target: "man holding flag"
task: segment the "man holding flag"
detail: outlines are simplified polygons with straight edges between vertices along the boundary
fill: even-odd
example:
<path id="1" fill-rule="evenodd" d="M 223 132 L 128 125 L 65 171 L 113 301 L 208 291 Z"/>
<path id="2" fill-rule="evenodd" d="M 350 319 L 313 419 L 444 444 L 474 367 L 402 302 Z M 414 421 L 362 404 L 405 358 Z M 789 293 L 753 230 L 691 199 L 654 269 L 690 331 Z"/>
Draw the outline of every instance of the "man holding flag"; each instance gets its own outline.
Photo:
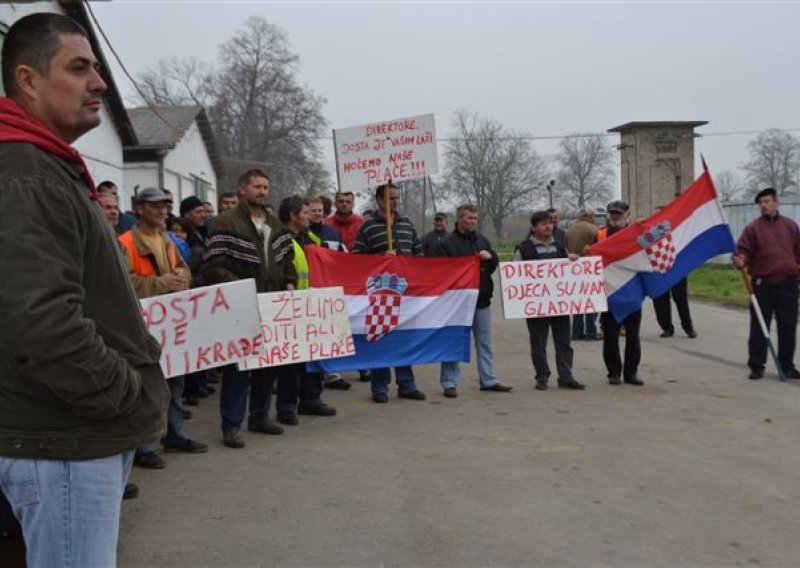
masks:
<path id="1" fill-rule="evenodd" d="M 753 285 L 753 292 L 762 312 L 767 331 L 774 311 L 778 335 L 778 360 L 785 378 L 800 379 L 800 372 L 794 367 L 793 358 L 796 342 L 796 329 L 798 318 L 798 266 L 800 262 L 800 230 L 794 221 L 779 214 L 776 190 L 772 188 L 765 188 L 756 195 L 755 202 L 759 205 L 761 217 L 749 223 L 738 240 L 738 252 L 731 259 L 737 268 L 747 268 Z M 751 370 L 749 379 L 756 380 L 763 378 L 767 354 L 767 343 L 752 305 L 750 311 L 751 320 L 748 344 L 748 365 Z"/>
<path id="2" fill-rule="evenodd" d="M 647 219 L 623 229 L 609 230 L 611 235 L 591 247 L 590 253 L 603 257 L 609 313 L 603 315 L 604 334 L 604 355 L 611 384 L 618 384 L 621 370 L 627 383 L 639 385 L 643 384 L 636 374 L 639 359 L 638 344 L 638 321 L 633 321 L 626 329 L 627 334 L 636 330 L 636 340 L 631 348 L 631 358 L 629 362 L 627 343 L 625 367 L 621 368 L 616 342 L 610 343 L 608 337 L 632 316 L 640 321 L 642 304 L 645 297 L 655 298 L 665 293 L 693 270 L 712 257 L 735 251 L 735 244 L 709 173 L 706 169 L 697 180 L 670 204 Z M 627 204 L 614 202 L 608 208 L 612 225 L 621 208 L 627 210 Z M 629 335 L 625 341 L 632 341 Z M 638 352 L 632 352 L 635 345 Z"/>

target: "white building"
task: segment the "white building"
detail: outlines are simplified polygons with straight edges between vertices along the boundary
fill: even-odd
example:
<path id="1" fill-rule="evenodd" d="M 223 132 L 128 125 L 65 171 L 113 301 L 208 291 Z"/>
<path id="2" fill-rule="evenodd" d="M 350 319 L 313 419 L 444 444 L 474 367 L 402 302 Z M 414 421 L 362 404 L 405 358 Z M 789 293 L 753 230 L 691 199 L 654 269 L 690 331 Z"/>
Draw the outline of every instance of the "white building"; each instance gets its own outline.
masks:
<path id="1" fill-rule="evenodd" d="M 193 195 L 216 204 L 217 181 L 221 176 L 221 165 L 210 124 L 203 106 L 185 106 L 181 107 L 136 108 L 127 110 L 138 140 L 137 144 L 124 147 L 123 152 L 125 165 L 124 188 L 126 196 L 131 197 L 139 190 L 148 187 L 160 187 L 170 190 L 175 198 L 175 214 L 181 200 Z"/>

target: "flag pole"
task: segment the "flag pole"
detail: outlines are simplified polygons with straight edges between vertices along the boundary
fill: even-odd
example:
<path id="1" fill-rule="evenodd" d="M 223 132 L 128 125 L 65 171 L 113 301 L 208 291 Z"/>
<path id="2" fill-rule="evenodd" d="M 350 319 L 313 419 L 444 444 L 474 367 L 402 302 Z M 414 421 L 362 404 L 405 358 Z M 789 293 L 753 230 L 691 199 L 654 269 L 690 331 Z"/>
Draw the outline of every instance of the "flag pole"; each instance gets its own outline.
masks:
<path id="1" fill-rule="evenodd" d="M 781 381 L 785 381 L 785 376 L 782 367 L 778 358 L 761 310 L 754 292 L 750 278 L 744 268 L 740 268 L 744 284 L 749 294 L 751 305 L 755 313 L 765 340 L 766 341 Z"/>
<path id="2" fill-rule="evenodd" d="M 391 215 L 390 200 L 390 190 L 392 186 L 392 181 L 390 178 L 384 188 L 384 192 L 383 196 L 384 200 L 384 213 L 386 221 L 387 233 L 387 252 L 393 252 L 393 245 L 392 226 L 393 220 Z"/>

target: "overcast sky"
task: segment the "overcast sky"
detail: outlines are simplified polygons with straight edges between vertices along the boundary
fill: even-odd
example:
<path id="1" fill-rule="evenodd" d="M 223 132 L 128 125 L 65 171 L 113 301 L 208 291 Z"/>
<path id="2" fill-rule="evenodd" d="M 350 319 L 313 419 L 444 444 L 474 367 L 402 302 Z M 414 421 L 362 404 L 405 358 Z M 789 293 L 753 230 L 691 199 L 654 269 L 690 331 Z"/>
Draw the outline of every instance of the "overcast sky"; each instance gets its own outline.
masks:
<path id="1" fill-rule="evenodd" d="M 747 156 L 745 143 L 755 135 L 715 135 L 721 133 L 761 130 L 772 127 L 800 130 L 800 4 L 760 2 L 596 2 L 320 2 L 117 0 L 91 3 L 96 15 L 127 68 L 136 74 L 162 58 L 193 56 L 215 62 L 219 45 L 234 35 L 250 15 L 261 16 L 286 31 L 292 51 L 300 57 L 299 80 L 328 101 L 323 110 L 332 128 L 434 112 L 440 138 L 450 134 L 454 112 L 461 107 L 533 136 L 557 136 L 577 132 L 599 132 L 633 120 L 708 120 L 695 146 L 705 154 L 713 173 L 737 169 Z M 547 156 L 556 152 L 556 142 L 534 141 L 534 149 Z M 120 73 L 114 75 L 129 103 L 133 88 Z M 332 141 L 321 141 L 333 172 Z"/>

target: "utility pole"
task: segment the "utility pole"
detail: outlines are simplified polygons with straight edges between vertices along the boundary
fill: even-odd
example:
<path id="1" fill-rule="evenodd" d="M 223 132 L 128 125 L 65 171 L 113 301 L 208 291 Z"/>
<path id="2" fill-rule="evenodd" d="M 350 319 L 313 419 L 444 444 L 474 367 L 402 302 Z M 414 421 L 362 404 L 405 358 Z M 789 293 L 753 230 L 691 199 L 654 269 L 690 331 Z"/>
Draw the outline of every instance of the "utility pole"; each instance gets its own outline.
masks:
<path id="1" fill-rule="evenodd" d="M 550 180 L 548 184 L 546 186 L 546 190 L 548 191 L 549 195 L 549 208 L 553 209 L 553 191 L 555 184 L 555 180 Z"/>

